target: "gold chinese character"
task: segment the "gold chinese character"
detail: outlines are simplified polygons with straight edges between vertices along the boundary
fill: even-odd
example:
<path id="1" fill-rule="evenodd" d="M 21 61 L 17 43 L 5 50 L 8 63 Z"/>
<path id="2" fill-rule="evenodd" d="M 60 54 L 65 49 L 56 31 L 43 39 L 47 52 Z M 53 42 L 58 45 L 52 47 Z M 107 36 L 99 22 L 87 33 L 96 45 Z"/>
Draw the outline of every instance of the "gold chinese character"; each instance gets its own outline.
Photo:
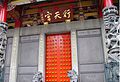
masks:
<path id="1" fill-rule="evenodd" d="M 60 17 L 60 12 L 58 11 L 56 13 L 55 11 L 55 16 L 54 16 L 56 20 L 57 18 L 61 19 L 63 17 Z"/>
<path id="2" fill-rule="evenodd" d="M 68 18 L 70 18 L 70 12 L 71 14 L 70 9 L 66 10 L 63 12 L 63 17 Z"/>
<path id="3" fill-rule="evenodd" d="M 45 16 L 49 22 L 50 20 L 51 22 L 51 18 L 52 12 L 51 14 L 48 10 L 47 13 Z"/>

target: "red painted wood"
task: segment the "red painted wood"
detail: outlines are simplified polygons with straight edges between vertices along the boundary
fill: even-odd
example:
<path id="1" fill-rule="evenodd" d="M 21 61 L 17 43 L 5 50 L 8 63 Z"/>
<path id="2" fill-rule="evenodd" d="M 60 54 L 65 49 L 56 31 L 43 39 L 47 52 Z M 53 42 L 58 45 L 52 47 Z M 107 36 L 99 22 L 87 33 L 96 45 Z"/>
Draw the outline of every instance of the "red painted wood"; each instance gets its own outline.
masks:
<path id="1" fill-rule="evenodd" d="M 68 19 L 73 20 L 73 10 L 70 6 L 72 5 L 70 5 L 65 7 L 59 6 L 58 5 L 57 9 L 53 9 L 57 6 L 53 6 L 48 8 L 44 8 L 42 12 L 40 12 L 41 16 L 41 20 L 42 18 L 44 22 L 48 22 L 51 23 L 52 21 L 52 23 L 64 21 Z"/>
<path id="2" fill-rule="evenodd" d="M 59 34 L 47 35 L 46 40 L 46 67 L 45 71 L 46 71 L 45 79 L 46 81 L 44 82 L 70 82 L 70 80 L 67 75 L 67 71 L 71 69 L 71 44 L 70 39 L 70 35 L 69 33 L 67 34 Z"/>
<path id="3" fill-rule="evenodd" d="M 21 27 L 21 23 L 20 19 L 15 19 L 15 28 L 20 28 Z"/>
<path id="4" fill-rule="evenodd" d="M 0 6 L 0 21 L 2 22 L 6 22 L 7 16 L 7 4 L 8 0 L 4 0 L 3 4 Z"/>
<path id="5" fill-rule="evenodd" d="M 57 5 L 61 4 L 70 3 L 77 1 L 78 0 L 62 0 L 58 1 L 49 3 L 44 3 L 37 5 L 30 7 L 33 8 L 44 7 L 48 6 Z"/>
<path id="6" fill-rule="evenodd" d="M 99 14 L 99 18 L 102 18 L 103 16 L 102 12 L 103 6 L 103 0 L 99 0 L 98 10 Z"/>
<path id="7" fill-rule="evenodd" d="M 20 28 L 22 24 L 21 20 L 19 20 L 21 19 L 16 17 L 11 13 L 10 12 L 8 13 L 13 19 L 14 17 L 15 23 L 15 28 Z M 13 10 L 12 12 L 14 12 Z"/>
<path id="8" fill-rule="evenodd" d="M 112 6 L 112 0 L 104 0 L 104 7 L 111 6 Z"/>

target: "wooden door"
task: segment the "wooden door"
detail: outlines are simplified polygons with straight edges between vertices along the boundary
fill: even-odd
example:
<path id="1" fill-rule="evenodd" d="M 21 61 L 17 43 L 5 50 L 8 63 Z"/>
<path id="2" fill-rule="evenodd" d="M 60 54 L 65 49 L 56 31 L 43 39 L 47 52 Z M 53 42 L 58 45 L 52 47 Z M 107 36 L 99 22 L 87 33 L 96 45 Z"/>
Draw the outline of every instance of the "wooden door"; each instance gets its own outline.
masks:
<path id="1" fill-rule="evenodd" d="M 70 82 L 70 80 L 67 75 L 67 71 L 71 69 L 72 66 L 70 65 L 72 64 L 71 61 L 71 45 L 70 34 L 68 33 L 64 33 L 62 34 L 55 34 L 47 35 L 46 38 L 46 60 L 45 64 L 46 62 L 45 73 L 46 71 L 45 78 L 46 82 Z"/>

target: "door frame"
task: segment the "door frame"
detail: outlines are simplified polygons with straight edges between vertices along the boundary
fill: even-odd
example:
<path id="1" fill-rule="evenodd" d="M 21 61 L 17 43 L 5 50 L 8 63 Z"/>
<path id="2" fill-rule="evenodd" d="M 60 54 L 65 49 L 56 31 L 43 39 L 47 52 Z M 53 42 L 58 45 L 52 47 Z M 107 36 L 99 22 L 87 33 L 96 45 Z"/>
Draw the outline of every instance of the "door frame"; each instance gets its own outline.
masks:
<path id="1" fill-rule="evenodd" d="M 39 41 L 39 50 L 38 65 L 38 71 L 42 72 L 43 76 L 43 82 L 45 82 L 45 68 L 46 70 L 45 66 L 45 62 L 46 58 L 45 60 L 46 56 L 46 36 L 50 34 L 65 34 L 63 33 L 67 34 L 65 33 L 70 33 L 71 39 L 71 58 L 72 62 L 71 60 L 72 65 L 72 69 L 70 70 L 73 70 L 73 68 L 76 72 L 78 76 L 79 72 L 78 74 L 79 70 L 78 72 L 78 61 L 77 46 L 77 39 L 76 30 L 74 30 L 69 32 L 65 32 L 51 33 L 44 33 L 40 34 Z"/>

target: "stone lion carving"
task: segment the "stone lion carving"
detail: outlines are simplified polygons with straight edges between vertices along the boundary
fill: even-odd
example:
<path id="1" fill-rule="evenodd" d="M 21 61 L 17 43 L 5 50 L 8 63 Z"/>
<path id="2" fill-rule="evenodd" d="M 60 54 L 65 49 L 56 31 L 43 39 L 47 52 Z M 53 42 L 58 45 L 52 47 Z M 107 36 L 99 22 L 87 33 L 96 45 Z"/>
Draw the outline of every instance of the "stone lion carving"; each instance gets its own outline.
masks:
<path id="1" fill-rule="evenodd" d="M 33 77 L 33 81 L 31 82 L 43 82 L 43 76 L 41 72 L 37 72 Z"/>
<path id="2" fill-rule="evenodd" d="M 70 77 L 70 82 L 78 82 L 78 76 L 75 70 L 70 70 L 67 72 L 69 79 Z"/>

